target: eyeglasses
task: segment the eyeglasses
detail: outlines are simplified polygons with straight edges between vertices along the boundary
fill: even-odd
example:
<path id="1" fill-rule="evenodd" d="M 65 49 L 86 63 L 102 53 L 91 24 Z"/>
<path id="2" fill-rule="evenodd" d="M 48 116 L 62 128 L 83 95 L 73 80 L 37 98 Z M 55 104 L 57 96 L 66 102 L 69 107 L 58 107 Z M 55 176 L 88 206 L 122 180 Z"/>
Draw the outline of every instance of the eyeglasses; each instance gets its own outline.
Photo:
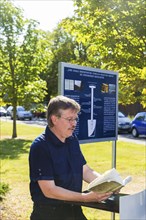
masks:
<path id="1" fill-rule="evenodd" d="M 69 123 L 76 122 L 77 123 L 79 119 L 78 117 L 74 118 L 66 118 L 61 116 L 60 118 L 62 118 L 69 122 Z"/>

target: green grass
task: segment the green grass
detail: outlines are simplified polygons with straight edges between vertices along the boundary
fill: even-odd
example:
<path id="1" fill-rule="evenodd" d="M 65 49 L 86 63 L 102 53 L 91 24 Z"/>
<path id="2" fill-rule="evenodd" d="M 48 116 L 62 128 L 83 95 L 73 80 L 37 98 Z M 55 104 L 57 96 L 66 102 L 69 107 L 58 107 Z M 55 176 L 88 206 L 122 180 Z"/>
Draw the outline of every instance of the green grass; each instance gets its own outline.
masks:
<path id="1" fill-rule="evenodd" d="M 146 188 L 145 181 L 145 169 L 146 167 L 145 146 L 127 142 L 123 142 L 119 141 L 117 143 L 117 153 L 116 162 L 117 160 L 116 167 L 117 169 L 120 173 L 123 178 L 131 174 L 133 181 L 121 190 L 121 192 L 129 194 L 132 194 L 143 190 Z M 88 163 L 94 169 L 102 173 L 103 172 L 111 168 L 112 164 L 112 143 L 110 142 L 102 142 L 98 143 L 86 144 L 82 145 L 82 151 L 86 158 Z M 84 208 L 84 211 L 89 220 L 96 220 L 98 219 L 103 220 L 107 220 L 111 219 L 111 213 L 109 212 L 104 212 L 99 210 L 93 209 Z M 119 214 L 116 214 L 116 219 L 119 219 Z M 86 187 L 86 183 L 85 186 L 83 187 Z"/>
<path id="2" fill-rule="evenodd" d="M 17 124 L 17 129 L 18 139 L 11 139 L 12 131 L 12 122 L 5 121 L 1 121 L 0 124 L 1 139 L 0 143 L 1 149 L 1 179 L 3 183 L 9 184 L 11 190 L 10 194 L 7 195 L 7 199 L 5 200 L 3 205 L 6 206 L 6 210 L 3 213 L 3 220 L 9 219 L 14 220 L 28 220 L 30 213 L 32 209 L 32 204 L 31 199 L 29 193 L 29 180 L 28 163 L 28 159 L 29 149 L 33 139 L 43 131 L 45 127 L 38 127 L 22 124 Z M 141 191 L 145 188 L 145 147 L 146 146 L 127 142 L 117 141 L 117 169 L 121 174 L 123 178 L 130 174 L 134 180 L 121 190 L 123 192 L 131 194 Z M 92 168 L 101 173 L 111 168 L 112 164 L 112 142 L 100 142 L 98 143 L 93 143 L 81 145 L 82 151 L 88 163 Z M 99 210 L 88 208 L 83 207 L 84 212 L 89 220 L 107 220 L 111 219 L 111 213 Z M 13 210 L 17 209 L 18 211 L 13 213 L 14 217 L 13 219 L 11 214 L 9 208 L 13 206 Z M 116 219 L 119 220 L 119 215 L 116 213 Z M 85 182 L 83 189 L 87 188 Z"/>
<path id="3" fill-rule="evenodd" d="M 20 138 L 32 140 L 36 137 L 36 135 L 43 131 L 44 129 L 43 127 L 35 126 L 32 125 L 32 126 L 25 124 L 24 123 L 22 127 L 22 124 L 17 124 L 17 134 L 18 138 Z M 12 130 L 13 126 L 12 121 L 0 121 L 0 132 L 1 138 L 4 137 L 2 138 L 7 138 L 7 137 L 11 138 L 12 136 Z"/>

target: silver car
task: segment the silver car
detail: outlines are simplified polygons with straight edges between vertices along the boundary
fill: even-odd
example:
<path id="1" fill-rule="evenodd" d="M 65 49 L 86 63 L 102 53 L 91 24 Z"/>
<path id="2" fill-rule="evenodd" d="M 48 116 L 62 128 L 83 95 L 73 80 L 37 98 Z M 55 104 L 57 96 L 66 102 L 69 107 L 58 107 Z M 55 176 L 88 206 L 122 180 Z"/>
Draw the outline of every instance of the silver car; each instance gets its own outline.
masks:
<path id="1" fill-rule="evenodd" d="M 16 116 L 18 120 L 23 120 L 27 119 L 32 120 L 32 116 L 33 117 L 31 112 L 30 111 L 26 111 L 24 107 L 20 106 L 17 106 L 17 109 Z M 7 110 L 7 111 L 10 116 L 12 120 L 13 118 L 13 106 L 9 106 Z"/>
<path id="2" fill-rule="evenodd" d="M 130 133 L 131 131 L 131 120 L 127 117 L 121 112 L 118 112 L 118 130 L 119 134 L 121 132 L 126 132 Z"/>

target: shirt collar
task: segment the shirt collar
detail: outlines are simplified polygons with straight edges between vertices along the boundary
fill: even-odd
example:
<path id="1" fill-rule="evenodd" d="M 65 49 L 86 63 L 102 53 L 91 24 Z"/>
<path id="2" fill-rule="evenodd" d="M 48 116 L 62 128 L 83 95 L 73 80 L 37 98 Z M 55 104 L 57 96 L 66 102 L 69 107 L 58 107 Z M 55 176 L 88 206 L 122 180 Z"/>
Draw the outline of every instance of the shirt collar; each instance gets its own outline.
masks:
<path id="1" fill-rule="evenodd" d="M 50 129 L 47 125 L 46 127 L 45 134 L 47 142 L 48 141 L 52 140 L 50 141 L 54 143 L 53 144 L 57 145 L 58 146 L 64 146 L 65 144 L 70 142 L 73 138 L 73 136 L 68 137 L 65 142 L 66 143 L 61 142 L 57 137 Z"/>

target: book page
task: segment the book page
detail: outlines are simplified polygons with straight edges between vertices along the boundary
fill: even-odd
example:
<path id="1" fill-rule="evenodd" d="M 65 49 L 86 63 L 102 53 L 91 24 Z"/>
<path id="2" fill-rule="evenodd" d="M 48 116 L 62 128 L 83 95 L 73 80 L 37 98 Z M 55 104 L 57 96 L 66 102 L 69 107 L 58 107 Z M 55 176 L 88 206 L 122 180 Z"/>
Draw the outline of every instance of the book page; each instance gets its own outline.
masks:
<path id="1" fill-rule="evenodd" d="M 123 184 L 124 186 L 132 180 L 132 178 L 133 177 L 129 176 L 127 177 L 123 180 Z"/>
<path id="2" fill-rule="evenodd" d="M 131 176 L 125 177 L 124 181 L 114 167 L 113 169 L 112 169 L 107 171 L 100 176 L 98 177 L 94 180 L 88 185 L 88 190 L 93 191 L 100 192 L 98 193 L 109 192 L 114 192 L 118 190 L 124 186 L 132 180 Z"/>
<path id="3" fill-rule="evenodd" d="M 100 176 L 98 177 L 90 183 L 88 188 L 90 188 L 100 184 L 104 182 L 109 182 L 113 181 L 117 182 L 121 185 L 123 185 L 123 181 L 119 174 L 116 170 L 115 168 L 112 169 L 107 171 Z"/>
<path id="4" fill-rule="evenodd" d="M 112 181 L 110 182 L 105 182 L 103 183 L 90 188 L 89 190 L 92 191 L 100 193 L 113 192 L 114 192 L 121 188 L 122 186 L 122 185 L 116 182 Z"/>

